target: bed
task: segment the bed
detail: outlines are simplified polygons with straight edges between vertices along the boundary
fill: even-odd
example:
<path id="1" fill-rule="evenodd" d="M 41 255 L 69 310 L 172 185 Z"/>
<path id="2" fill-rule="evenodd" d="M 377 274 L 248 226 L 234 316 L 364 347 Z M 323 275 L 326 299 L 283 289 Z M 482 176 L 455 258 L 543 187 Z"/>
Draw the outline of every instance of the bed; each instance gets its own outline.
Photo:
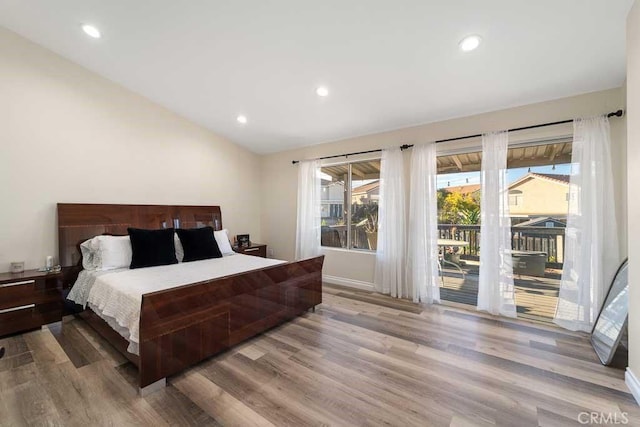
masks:
<path id="1" fill-rule="evenodd" d="M 312 309 L 322 302 L 322 276 L 323 256 L 295 262 L 285 262 L 235 254 L 218 259 L 133 270 L 117 270 L 94 275 L 82 271 L 82 260 L 79 245 L 82 241 L 102 234 L 125 235 L 128 227 L 156 229 L 179 224 L 182 229 L 211 226 L 216 230 L 223 229 L 220 206 L 58 204 L 58 233 L 61 264 L 64 268 L 66 284 L 83 283 L 87 286 L 105 286 L 110 284 L 124 290 L 122 307 L 129 306 L 128 317 L 139 300 L 139 323 L 114 321 L 117 316 L 108 317 L 120 306 L 101 297 L 87 302 L 89 307 L 78 315 L 138 367 L 141 394 L 152 392 L 166 383 L 166 378 L 232 346 Z M 129 289 L 138 289 L 137 294 Z"/>

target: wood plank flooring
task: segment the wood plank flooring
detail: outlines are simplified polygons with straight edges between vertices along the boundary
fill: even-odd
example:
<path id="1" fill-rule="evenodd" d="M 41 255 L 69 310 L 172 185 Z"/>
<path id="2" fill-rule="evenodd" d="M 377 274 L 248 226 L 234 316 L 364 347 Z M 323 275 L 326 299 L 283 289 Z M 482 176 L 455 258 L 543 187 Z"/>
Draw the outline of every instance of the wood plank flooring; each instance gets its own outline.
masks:
<path id="1" fill-rule="evenodd" d="M 537 277 L 521 275 L 514 275 L 515 294 L 518 318 L 543 322 L 552 323 L 555 312 L 559 294 L 560 279 L 552 277 Z M 478 286 L 478 269 L 463 268 L 464 276 L 454 269 L 445 269 L 444 280 L 441 284 L 441 300 L 468 305 L 472 307 L 477 306 Z"/>
<path id="2" fill-rule="evenodd" d="M 623 370 L 600 366 L 586 335 L 564 331 L 551 326 L 501 319 L 445 306 L 426 307 L 368 292 L 325 285 L 324 303 L 316 310 L 253 339 L 168 380 L 168 387 L 143 399 L 136 395 L 135 368 L 80 320 L 70 318 L 41 330 L 0 340 L 8 354 L 0 362 L 0 425 L 102 425 L 303 426 L 307 425 L 478 426 L 552 426 L 579 425 L 581 412 L 626 413 L 630 425 L 640 425 L 640 409 L 625 386 Z"/>

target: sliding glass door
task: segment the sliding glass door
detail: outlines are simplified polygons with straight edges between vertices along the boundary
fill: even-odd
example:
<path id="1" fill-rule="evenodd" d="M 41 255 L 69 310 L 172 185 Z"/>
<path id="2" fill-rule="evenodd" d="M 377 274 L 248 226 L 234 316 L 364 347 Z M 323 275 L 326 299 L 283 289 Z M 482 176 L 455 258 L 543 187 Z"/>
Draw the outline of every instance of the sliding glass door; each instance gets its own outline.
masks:
<path id="1" fill-rule="evenodd" d="M 568 209 L 571 141 L 552 142 L 510 147 L 508 155 L 509 205 L 512 226 L 511 230 L 512 254 L 518 316 L 543 321 L 551 321 L 555 310 L 563 262 L 564 234 Z M 441 272 L 441 299 L 445 301 L 475 306 L 477 302 L 478 275 L 482 254 L 480 243 L 480 201 L 482 197 L 480 186 L 481 152 L 474 152 L 439 156 L 438 161 L 438 187 L 439 241 Z"/>

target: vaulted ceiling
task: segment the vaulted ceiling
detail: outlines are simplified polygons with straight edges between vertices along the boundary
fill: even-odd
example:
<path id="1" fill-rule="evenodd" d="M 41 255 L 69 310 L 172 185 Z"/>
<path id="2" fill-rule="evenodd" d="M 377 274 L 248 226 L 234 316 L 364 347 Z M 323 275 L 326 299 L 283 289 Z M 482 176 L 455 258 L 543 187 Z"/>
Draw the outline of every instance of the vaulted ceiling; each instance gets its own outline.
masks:
<path id="1" fill-rule="evenodd" d="M 288 0 L 181 1 L 169 0 L 0 0 L 0 24 L 260 154 L 350 137 L 620 86 L 625 78 L 625 18 L 633 0 L 326 0 L 322 1 Z M 467 54 L 457 47 L 462 38 L 473 33 L 483 38 L 479 48 Z M 90 39 L 79 28 L 86 23 L 95 25 L 102 33 L 101 39 Z M 323 98 L 316 95 L 317 86 L 327 86 L 330 95 Z M 237 123 L 237 115 L 246 115 L 247 124 Z"/>

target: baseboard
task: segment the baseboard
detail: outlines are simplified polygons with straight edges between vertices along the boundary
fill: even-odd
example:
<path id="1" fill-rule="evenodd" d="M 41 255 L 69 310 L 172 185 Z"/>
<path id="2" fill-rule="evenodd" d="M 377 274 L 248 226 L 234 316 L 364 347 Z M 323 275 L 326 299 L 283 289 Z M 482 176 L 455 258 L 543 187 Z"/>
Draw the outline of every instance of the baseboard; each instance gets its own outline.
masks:
<path id="1" fill-rule="evenodd" d="M 632 372 L 628 366 L 625 373 L 625 382 L 635 399 L 638 404 L 640 404 L 640 382 L 633 372 Z"/>
<path id="2" fill-rule="evenodd" d="M 329 283 L 349 287 L 357 289 L 370 291 L 374 291 L 374 287 L 372 283 L 351 279 L 334 276 L 323 274 L 323 281 Z"/>

